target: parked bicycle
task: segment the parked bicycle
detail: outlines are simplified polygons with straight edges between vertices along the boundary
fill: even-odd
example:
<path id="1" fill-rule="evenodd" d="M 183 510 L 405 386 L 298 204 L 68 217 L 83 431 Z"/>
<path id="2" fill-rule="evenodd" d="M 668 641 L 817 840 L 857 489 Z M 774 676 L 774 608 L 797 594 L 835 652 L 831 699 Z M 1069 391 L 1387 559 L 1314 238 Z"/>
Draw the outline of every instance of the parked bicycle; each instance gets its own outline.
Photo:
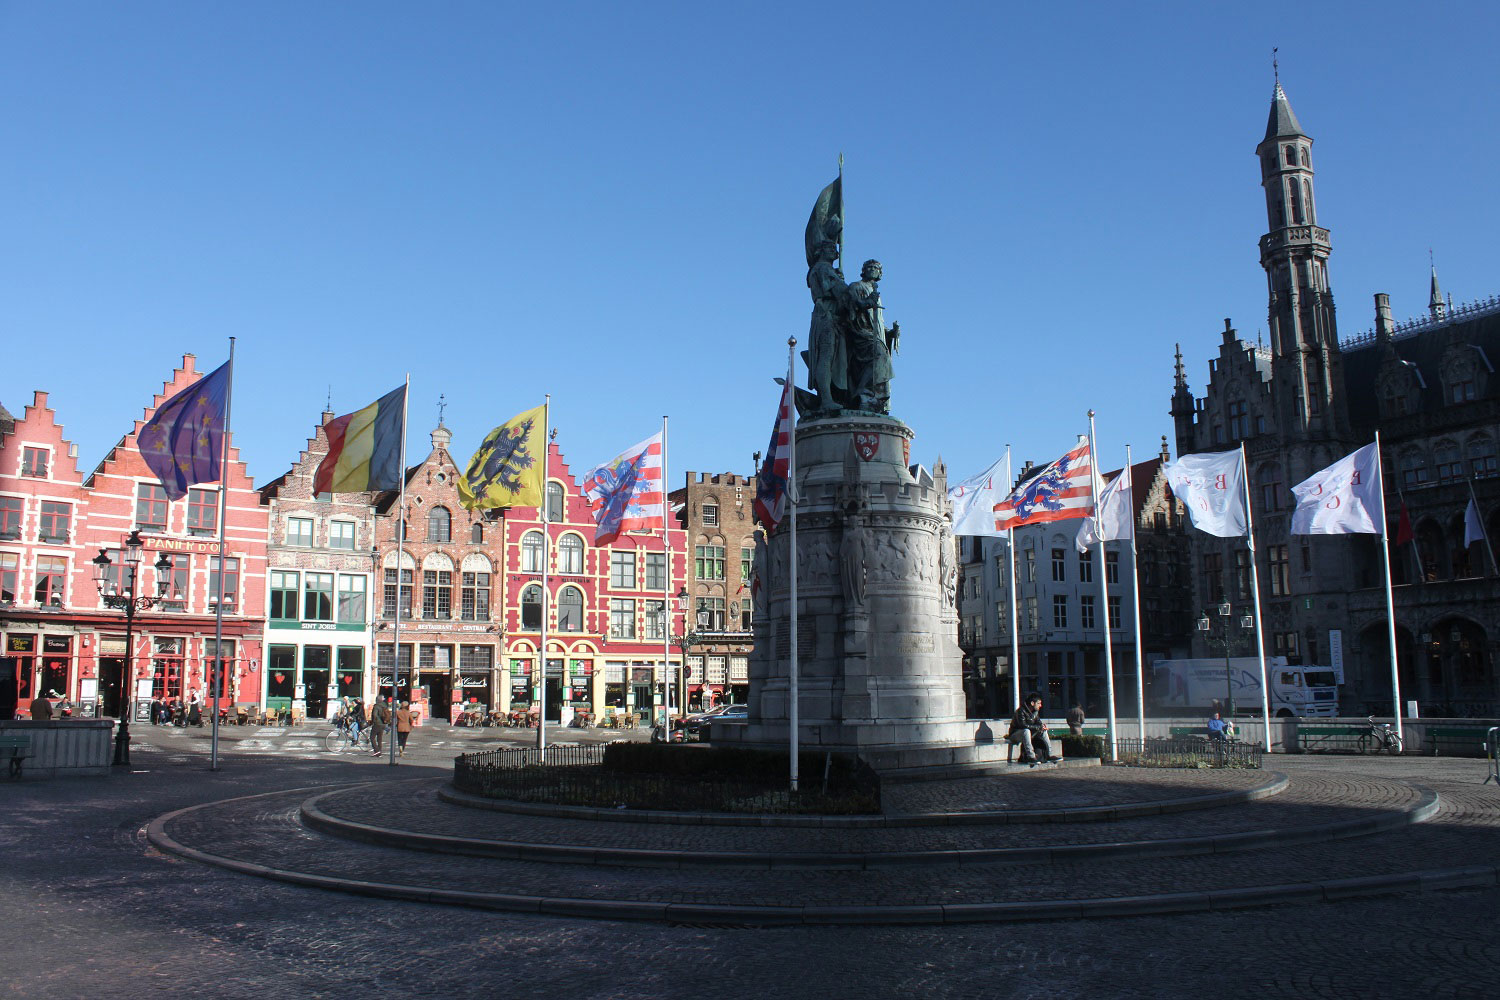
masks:
<path id="1" fill-rule="evenodd" d="M 1377 722 L 1374 717 L 1368 717 L 1369 729 L 1366 734 L 1366 739 L 1377 753 L 1385 751 L 1393 755 L 1399 755 L 1402 751 L 1402 741 L 1393 725 L 1389 723 Z"/>

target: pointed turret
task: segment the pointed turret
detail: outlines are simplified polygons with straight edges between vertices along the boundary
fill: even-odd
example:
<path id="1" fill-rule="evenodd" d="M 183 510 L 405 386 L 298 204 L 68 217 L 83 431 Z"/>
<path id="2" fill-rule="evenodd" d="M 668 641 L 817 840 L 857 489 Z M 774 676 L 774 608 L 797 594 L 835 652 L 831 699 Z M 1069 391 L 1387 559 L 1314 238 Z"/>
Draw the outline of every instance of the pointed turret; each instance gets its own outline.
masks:
<path id="1" fill-rule="evenodd" d="M 1285 92 L 1278 81 L 1275 85 L 1265 138 L 1269 140 L 1285 137 L 1306 137 L 1291 107 Z"/>
<path id="2" fill-rule="evenodd" d="M 1435 264 L 1431 264 L 1429 311 L 1431 318 L 1436 321 L 1442 321 L 1446 315 L 1446 308 L 1435 268 Z"/>

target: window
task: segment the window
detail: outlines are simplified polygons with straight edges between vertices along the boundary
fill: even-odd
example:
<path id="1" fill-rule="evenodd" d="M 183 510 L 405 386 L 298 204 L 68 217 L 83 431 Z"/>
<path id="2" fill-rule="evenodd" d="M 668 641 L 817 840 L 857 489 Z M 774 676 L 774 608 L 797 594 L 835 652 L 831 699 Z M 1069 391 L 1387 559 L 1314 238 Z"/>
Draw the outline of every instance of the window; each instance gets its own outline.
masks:
<path id="1" fill-rule="evenodd" d="M 652 590 L 666 590 L 667 586 L 665 553 L 645 553 L 645 589 Z"/>
<path id="2" fill-rule="evenodd" d="M 367 579 L 362 575 L 339 574 L 339 583 L 337 613 L 337 620 L 341 623 L 363 623 L 365 619 Z"/>
<path id="3" fill-rule="evenodd" d="M 584 551 L 584 543 L 578 535 L 572 534 L 565 534 L 557 540 L 558 572 L 568 574 L 579 574 L 583 573 Z"/>
<path id="4" fill-rule="evenodd" d="M 1311 549 L 1309 544 L 1303 543 L 1300 547 L 1301 552 L 1302 570 L 1305 574 L 1312 571 Z"/>
<path id="5" fill-rule="evenodd" d="M 137 485 L 137 495 L 135 525 L 137 528 L 165 530 L 167 526 L 168 502 L 164 488 L 160 485 L 142 483 Z"/>
<path id="6" fill-rule="evenodd" d="M 1062 548 L 1052 548 L 1051 553 L 1052 580 L 1056 582 L 1066 581 L 1066 550 Z"/>
<path id="7" fill-rule="evenodd" d="M 15 540 L 20 539 L 23 505 L 23 500 L 18 497 L 0 497 L 0 539 Z"/>
<path id="8" fill-rule="evenodd" d="M 1108 600 L 1108 627 L 1111 629 L 1117 629 L 1121 628 L 1121 622 L 1122 618 L 1121 613 L 1122 602 L 1120 597 L 1116 596 L 1111 596 Z"/>
<path id="9" fill-rule="evenodd" d="M 636 589 L 636 560 L 634 551 L 617 551 L 611 551 L 610 562 L 610 586 L 615 589 Z"/>
<path id="10" fill-rule="evenodd" d="M 1478 477 L 1492 476 L 1497 472 L 1496 450 L 1494 441 L 1490 437 L 1478 436 L 1469 440 L 1467 447 L 1469 464 L 1473 476 Z"/>
<path id="11" fill-rule="evenodd" d="M 400 569 L 399 582 L 396 568 L 385 568 L 384 573 L 383 608 L 382 613 L 385 618 L 396 618 L 398 597 L 400 604 L 400 614 L 402 618 L 412 618 L 412 592 L 415 572 L 411 569 Z"/>
<path id="12" fill-rule="evenodd" d="M 1476 396 L 1476 383 L 1473 377 L 1465 380 L 1457 381 L 1450 383 L 1450 403 L 1460 403 L 1474 400 Z"/>
<path id="13" fill-rule="evenodd" d="M 1106 552 L 1105 556 L 1106 568 L 1106 582 L 1109 584 L 1119 584 L 1119 552 Z"/>
<path id="14" fill-rule="evenodd" d="M 1308 400 L 1308 411 L 1310 415 L 1318 415 L 1321 411 L 1323 391 L 1321 382 L 1310 378 L 1307 384 Z"/>
<path id="15" fill-rule="evenodd" d="M 312 518 L 290 517 L 287 519 L 286 544 L 290 546 L 312 547 L 314 535 L 313 531 L 314 523 Z"/>
<path id="16" fill-rule="evenodd" d="M 753 547 L 742 547 L 740 555 L 741 563 L 741 580 L 747 586 L 753 575 L 753 561 L 754 551 Z"/>
<path id="17" fill-rule="evenodd" d="M 1227 407 L 1230 439 L 1239 439 L 1247 437 L 1249 428 L 1246 403 L 1242 400 L 1230 401 Z"/>
<path id="18" fill-rule="evenodd" d="M 580 632 L 583 628 L 583 594 L 575 587 L 569 586 L 561 589 L 558 595 L 558 631 L 563 632 Z"/>
<path id="19" fill-rule="evenodd" d="M 125 594 L 128 572 L 123 550 L 111 549 L 105 551 L 110 563 L 101 585 L 105 594 Z"/>
<path id="20" fill-rule="evenodd" d="M 1093 571 L 1093 554 L 1092 549 L 1079 554 L 1079 580 L 1083 583 L 1092 583 L 1094 578 Z"/>
<path id="21" fill-rule="evenodd" d="M 635 639 L 635 601 L 631 599 L 612 599 L 610 609 L 610 638 L 617 639 Z"/>
<path id="22" fill-rule="evenodd" d="M 172 567 L 164 573 L 167 584 L 166 599 L 174 601 L 180 606 L 176 610 L 183 610 L 182 604 L 189 591 L 189 583 L 191 567 L 191 557 L 185 554 L 174 554 L 165 556 Z"/>
<path id="23" fill-rule="evenodd" d="M 697 579 L 724 580 L 726 575 L 725 554 L 725 548 L 721 546 L 701 545 L 695 547 L 695 575 Z"/>
<path id="24" fill-rule="evenodd" d="M 22 476 L 38 478 L 47 478 L 49 453 L 46 449 L 27 447 L 23 449 L 23 458 L 21 472 Z"/>
<path id="25" fill-rule="evenodd" d="M 522 539 L 521 550 L 522 562 L 521 571 L 527 573 L 542 573 L 544 554 L 544 540 L 541 533 L 533 531 L 525 534 Z"/>
<path id="26" fill-rule="evenodd" d="M 328 622 L 333 620 L 333 598 L 334 576 L 330 573 L 307 572 L 304 578 L 304 620 Z"/>
<path id="27" fill-rule="evenodd" d="M 642 639 L 660 641 L 666 638 L 663 608 L 664 604 L 663 600 L 645 600 L 643 604 L 643 610 L 641 623 L 642 629 Z"/>
<path id="28" fill-rule="evenodd" d="M 36 581 L 34 591 L 35 602 L 39 606 L 61 606 L 65 584 L 67 566 L 65 558 L 50 556 L 37 556 L 35 562 Z"/>
<path id="29" fill-rule="evenodd" d="M 1024 552 L 1024 571 L 1023 580 L 1027 583 L 1034 583 L 1036 578 L 1036 554 L 1034 549 L 1026 549 Z"/>
<path id="30" fill-rule="evenodd" d="M 1095 612 L 1095 597 L 1091 595 L 1080 595 L 1080 624 L 1083 629 L 1092 629 L 1097 627 Z"/>
<path id="31" fill-rule="evenodd" d="M 493 657 L 493 648 L 488 646 L 480 646 L 464 645 L 459 648 L 459 666 L 461 671 L 472 673 L 487 673 L 492 669 Z"/>
<path id="32" fill-rule="evenodd" d="M 197 488 L 189 488 L 186 511 L 188 535 L 210 538 L 216 533 L 218 524 L 217 516 L 219 492 Z"/>
<path id="33" fill-rule="evenodd" d="M 1290 594 L 1289 575 L 1288 546 L 1284 544 L 1268 545 L 1268 555 L 1270 567 L 1270 595 L 1275 596 L 1286 596 Z"/>
<path id="34" fill-rule="evenodd" d="M 702 524 L 705 526 L 719 526 L 719 508 L 717 503 L 704 502 L 702 506 Z"/>
<path id="35" fill-rule="evenodd" d="M 1068 600 L 1066 595 L 1054 595 L 1052 599 L 1053 607 L 1053 628 L 1064 629 L 1068 627 Z"/>
<path id="36" fill-rule="evenodd" d="M 1234 551 L 1235 575 L 1235 592 L 1237 600 L 1249 600 L 1251 596 L 1250 569 L 1250 553 L 1244 549 L 1238 549 Z"/>
<path id="37" fill-rule="evenodd" d="M 40 507 L 39 533 L 41 541 L 49 543 L 67 543 L 69 536 L 71 505 L 66 503 L 42 501 Z"/>
<path id="38" fill-rule="evenodd" d="M 483 540 L 483 527 L 482 523 L 476 521 L 471 527 L 471 544 L 482 544 Z"/>
<path id="39" fill-rule="evenodd" d="M 1401 457 L 1401 473 L 1403 485 L 1410 487 L 1420 486 L 1428 482 L 1430 477 L 1425 458 L 1421 452 L 1415 451 L 1409 451 Z"/>
<path id="40" fill-rule="evenodd" d="M 1436 478 L 1439 482 L 1455 480 L 1463 478 L 1465 474 L 1465 466 L 1456 443 L 1447 439 L 1438 443 L 1435 449 Z"/>
<path id="41" fill-rule="evenodd" d="M 551 523 L 558 523 L 564 521 L 564 489 L 560 484 L 553 482 L 547 482 L 545 491 L 546 495 L 547 521 Z"/>
<path id="42" fill-rule="evenodd" d="M 356 546 L 356 526 L 353 521 L 330 521 L 329 532 L 329 547 L 337 549 L 354 550 Z"/>
<path id="43" fill-rule="evenodd" d="M 1267 465 L 1260 470 L 1259 479 L 1262 506 L 1264 512 L 1275 512 L 1281 508 L 1285 492 L 1281 479 L 1281 475 L 1279 467 L 1275 465 Z"/>
<path id="44" fill-rule="evenodd" d="M 430 508 L 428 515 L 427 536 L 427 542 L 451 542 L 451 516 L 447 508 L 440 506 Z"/>
<path id="45" fill-rule="evenodd" d="M 726 625 L 725 598 L 700 598 L 698 602 L 698 628 L 720 632 L 724 631 Z"/>
<path id="46" fill-rule="evenodd" d="M 1210 602 L 1216 603 L 1222 601 L 1224 596 L 1223 562 L 1222 553 L 1205 553 L 1202 560 L 1203 568 L 1203 578 L 1207 588 L 1207 594 Z"/>
<path id="47" fill-rule="evenodd" d="M 1026 597 L 1024 607 L 1025 613 L 1024 628 L 1030 631 L 1036 631 L 1039 627 L 1039 615 L 1037 597 Z"/>
<path id="48" fill-rule="evenodd" d="M 478 621 L 488 621 L 491 586 L 491 574 L 487 572 L 471 571 L 463 571 L 461 579 L 461 620 Z"/>
<path id="49" fill-rule="evenodd" d="M 424 618 L 451 619 L 451 592 L 452 574 L 451 570 L 423 570 L 423 591 L 422 602 Z"/>
<path id="50" fill-rule="evenodd" d="M 1273 637 L 1273 647 L 1274 655 L 1286 657 L 1289 663 L 1300 663 L 1300 638 L 1299 633 L 1292 631 L 1276 633 Z"/>
<path id="51" fill-rule="evenodd" d="M 225 611 L 231 613 L 236 609 L 239 584 L 239 558 L 224 558 L 223 563 L 223 603 Z M 220 557 L 212 556 L 209 560 L 209 574 L 210 610 L 215 611 L 220 601 L 219 577 L 220 573 Z"/>
<path id="52" fill-rule="evenodd" d="M 18 553 L 0 552 L 0 603 L 14 604 L 16 597 L 19 558 Z"/>
<path id="53" fill-rule="evenodd" d="M 543 597 L 542 588 L 535 583 L 526 587 L 522 592 L 521 607 L 522 629 L 529 631 L 539 631 L 542 623 L 542 609 Z"/>
<path id="54" fill-rule="evenodd" d="M 270 618 L 274 620 L 297 620 L 299 615 L 300 574 L 295 572 L 272 570 L 270 574 Z"/>

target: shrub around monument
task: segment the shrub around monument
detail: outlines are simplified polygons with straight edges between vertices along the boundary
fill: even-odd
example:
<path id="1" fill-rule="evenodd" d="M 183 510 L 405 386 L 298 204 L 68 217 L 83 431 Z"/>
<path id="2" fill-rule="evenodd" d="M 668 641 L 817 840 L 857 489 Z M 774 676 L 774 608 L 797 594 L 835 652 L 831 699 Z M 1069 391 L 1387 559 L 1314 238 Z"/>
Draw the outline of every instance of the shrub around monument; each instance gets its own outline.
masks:
<path id="1" fill-rule="evenodd" d="M 697 785 L 734 795 L 736 789 L 767 801 L 786 796 L 788 812 L 876 813 L 880 812 L 880 781 L 873 769 L 855 755 L 806 752 L 799 754 L 799 794 L 794 798 L 788 794 L 789 753 L 733 747 L 688 747 L 667 744 L 619 743 L 605 747 L 604 771 L 622 777 L 676 779 L 684 786 Z"/>
<path id="2" fill-rule="evenodd" d="M 1105 750 L 1105 743 L 1103 738 L 1097 735 L 1076 735 L 1068 734 L 1060 737 L 1060 742 L 1065 759 L 1103 758 Z"/>

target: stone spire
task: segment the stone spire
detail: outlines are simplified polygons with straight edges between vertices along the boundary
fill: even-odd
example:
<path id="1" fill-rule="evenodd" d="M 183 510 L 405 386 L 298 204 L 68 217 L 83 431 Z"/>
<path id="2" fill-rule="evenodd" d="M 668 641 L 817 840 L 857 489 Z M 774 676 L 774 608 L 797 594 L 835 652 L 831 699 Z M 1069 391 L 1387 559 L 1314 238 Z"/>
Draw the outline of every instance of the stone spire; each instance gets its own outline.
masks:
<path id="1" fill-rule="evenodd" d="M 1306 137 L 1291 107 L 1286 94 L 1278 80 L 1274 85 L 1273 97 L 1265 137 L 1268 140 L 1284 137 Z"/>
<path id="2" fill-rule="evenodd" d="M 1446 308 L 1430 250 L 1429 253 L 1431 274 L 1430 282 L 1429 314 L 1434 321 L 1442 321 L 1446 315 Z"/>

